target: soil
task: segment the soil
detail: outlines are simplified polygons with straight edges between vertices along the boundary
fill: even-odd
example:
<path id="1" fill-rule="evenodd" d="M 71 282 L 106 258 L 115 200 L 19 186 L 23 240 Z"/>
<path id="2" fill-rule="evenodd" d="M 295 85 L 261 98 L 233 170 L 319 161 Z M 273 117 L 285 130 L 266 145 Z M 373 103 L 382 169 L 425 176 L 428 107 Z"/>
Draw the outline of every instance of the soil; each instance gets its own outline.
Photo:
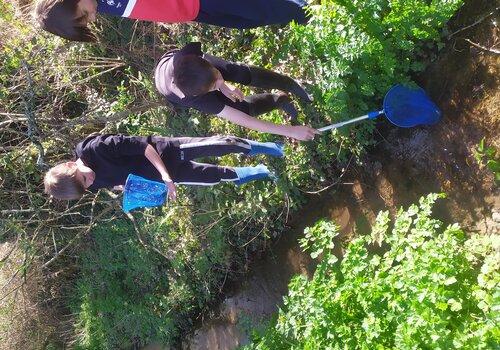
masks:
<path id="1" fill-rule="evenodd" d="M 444 119 L 436 126 L 405 129 L 397 128 L 384 121 L 380 121 L 378 143 L 363 161 L 363 165 L 351 168 L 344 177 L 344 184 L 318 196 L 311 196 L 307 208 L 300 217 L 290 223 L 291 230 L 274 244 L 267 256 L 254 263 L 249 277 L 229 293 L 224 301 L 184 345 L 184 349 L 233 349 L 247 342 L 250 328 L 268 320 L 277 310 L 287 292 L 287 286 L 291 276 L 297 274 L 312 275 L 315 263 L 299 247 L 297 241 L 305 228 L 321 218 L 331 218 L 341 226 L 343 234 L 341 240 L 349 240 L 355 232 L 359 234 L 367 233 L 379 210 L 388 209 L 393 216 L 399 207 L 405 207 L 431 192 L 444 192 L 449 197 L 436 205 L 435 214 L 446 223 L 458 222 L 467 232 L 479 232 L 485 234 L 500 234 L 500 191 L 491 172 L 476 162 L 473 151 L 484 136 L 487 144 L 500 148 L 500 55 L 473 46 L 466 39 L 490 49 L 498 49 L 500 45 L 499 10 L 472 27 L 464 28 L 495 9 L 492 1 L 469 1 L 451 22 L 450 33 L 465 28 L 450 37 L 445 47 L 422 75 L 415 78 L 442 110 Z"/>

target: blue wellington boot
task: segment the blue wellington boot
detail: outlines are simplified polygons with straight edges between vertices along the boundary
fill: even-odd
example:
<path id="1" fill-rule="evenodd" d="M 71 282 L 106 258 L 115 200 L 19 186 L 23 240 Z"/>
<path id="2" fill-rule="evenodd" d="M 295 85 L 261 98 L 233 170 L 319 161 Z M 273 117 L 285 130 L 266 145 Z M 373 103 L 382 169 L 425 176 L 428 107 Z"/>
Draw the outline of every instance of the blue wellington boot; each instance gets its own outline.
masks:
<path id="1" fill-rule="evenodd" d="M 259 154 L 264 154 L 279 157 L 284 157 L 283 148 L 284 150 L 284 145 L 280 143 L 268 142 L 260 142 L 249 140 L 245 140 L 251 145 L 251 149 L 248 155 L 253 156 Z"/>
<path id="2" fill-rule="evenodd" d="M 271 173 L 265 165 L 261 164 L 251 167 L 234 167 L 233 170 L 237 173 L 238 179 L 234 181 L 235 184 L 240 185 L 252 181 L 266 178 L 270 177 Z"/>

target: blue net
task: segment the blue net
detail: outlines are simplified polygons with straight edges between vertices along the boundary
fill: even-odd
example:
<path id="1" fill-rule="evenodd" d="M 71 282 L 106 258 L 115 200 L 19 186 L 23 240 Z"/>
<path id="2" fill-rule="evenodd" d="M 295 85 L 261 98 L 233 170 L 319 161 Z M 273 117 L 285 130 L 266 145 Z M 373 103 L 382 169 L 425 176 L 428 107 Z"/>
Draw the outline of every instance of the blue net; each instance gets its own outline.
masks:
<path id="1" fill-rule="evenodd" d="M 160 206 L 164 204 L 166 200 L 168 191 L 166 185 L 161 182 L 152 181 L 129 173 L 124 188 L 123 202 L 122 206 L 124 211 L 127 212 L 137 208 Z"/>
<path id="2" fill-rule="evenodd" d="M 387 118 L 394 124 L 400 127 L 413 127 L 419 125 L 430 125 L 439 121 L 441 117 L 441 112 L 438 107 L 434 104 L 421 88 L 409 87 L 399 84 L 391 88 L 384 98 L 384 112 Z"/>

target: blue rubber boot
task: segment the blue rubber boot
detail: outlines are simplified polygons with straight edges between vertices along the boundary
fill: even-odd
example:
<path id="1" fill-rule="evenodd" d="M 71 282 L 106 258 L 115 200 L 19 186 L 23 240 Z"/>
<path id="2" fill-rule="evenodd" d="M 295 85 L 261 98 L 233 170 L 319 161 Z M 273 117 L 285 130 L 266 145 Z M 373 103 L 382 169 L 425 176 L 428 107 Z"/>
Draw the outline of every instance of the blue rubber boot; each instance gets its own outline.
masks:
<path id="1" fill-rule="evenodd" d="M 284 150 L 284 145 L 280 143 L 268 142 L 260 142 L 249 140 L 245 140 L 251 145 L 251 149 L 248 155 L 253 156 L 259 154 L 264 154 L 279 157 L 284 157 L 283 148 Z"/>
<path id="2" fill-rule="evenodd" d="M 270 172 L 266 166 L 262 164 L 252 167 L 234 167 L 233 170 L 237 173 L 238 179 L 234 181 L 235 184 L 240 185 L 252 181 L 266 178 L 270 177 Z"/>

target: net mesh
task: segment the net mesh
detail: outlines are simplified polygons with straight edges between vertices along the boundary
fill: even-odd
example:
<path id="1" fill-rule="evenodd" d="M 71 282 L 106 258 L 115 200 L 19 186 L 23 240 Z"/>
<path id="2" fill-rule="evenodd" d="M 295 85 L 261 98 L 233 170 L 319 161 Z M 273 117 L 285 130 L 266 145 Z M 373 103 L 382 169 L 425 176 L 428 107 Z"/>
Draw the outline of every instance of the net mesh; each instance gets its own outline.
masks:
<path id="1" fill-rule="evenodd" d="M 421 88 L 408 87 L 403 85 L 398 84 L 389 90 L 384 100 L 384 111 L 388 119 L 394 124 L 401 127 L 411 127 L 419 125 L 430 125 L 439 121 L 441 117 L 441 112 L 438 107 L 434 104 Z"/>
<path id="2" fill-rule="evenodd" d="M 123 211 L 128 212 L 134 209 L 139 208 L 159 206 L 165 203 L 167 196 L 167 186 L 163 183 L 149 180 L 136 175 L 130 174 L 127 179 L 124 189 L 123 202 Z"/>

